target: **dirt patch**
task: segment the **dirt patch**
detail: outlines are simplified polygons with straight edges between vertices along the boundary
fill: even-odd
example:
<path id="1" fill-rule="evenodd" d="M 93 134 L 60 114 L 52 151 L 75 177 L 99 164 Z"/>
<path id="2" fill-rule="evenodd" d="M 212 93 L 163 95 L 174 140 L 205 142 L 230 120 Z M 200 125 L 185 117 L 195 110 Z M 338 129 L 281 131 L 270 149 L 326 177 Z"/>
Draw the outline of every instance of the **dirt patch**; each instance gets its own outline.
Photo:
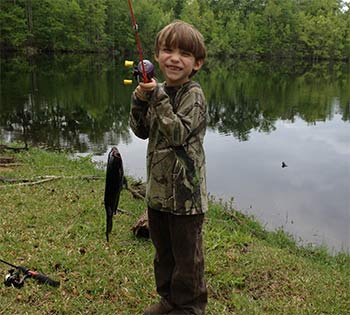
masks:
<path id="1" fill-rule="evenodd" d="M 0 165 L 6 164 L 13 163 L 15 162 L 15 158 L 13 157 L 0 157 Z"/>
<path id="2" fill-rule="evenodd" d="M 1 157 L 0 155 L 0 173 L 6 172 L 13 171 L 13 170 L 16 165 L 16 161 L 14 157 Z"/>

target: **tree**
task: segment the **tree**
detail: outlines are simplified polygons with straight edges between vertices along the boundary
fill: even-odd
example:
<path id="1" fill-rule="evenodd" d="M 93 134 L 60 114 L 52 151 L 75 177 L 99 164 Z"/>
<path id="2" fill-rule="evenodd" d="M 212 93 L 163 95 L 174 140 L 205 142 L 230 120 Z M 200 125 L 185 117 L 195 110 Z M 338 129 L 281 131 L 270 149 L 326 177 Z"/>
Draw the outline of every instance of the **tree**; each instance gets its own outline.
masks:
<path id="1" fill-rule="evenodd" d="M 106 36 L 106 43 L 108 48 L 117 51 L 122 51 L 124 52 L 131 49 L 131 47 L 134 47 L 134 38 L 132 32 L 132 26 L 131 19 L 128 7 L 126 1 L 117 0 L 107 0 L 106 5 L 107 5 L 106 12 L 107 15 L 105 28 Z"/>
<path id="2" fill-rule="evenodd" d="M 143 48 L 147 54 L 152 54 L 154 38 L 159 30 L 172 20 L 180 18 L 196 26 L 204 35 L 209 55 L 220 56 L 245 56 L 257 58 L 266 57 L 307 57 L 317 60 L 321 58 L 336 59 L 349 59 L 350 51 L 350 28 L 349 3 L 339 0 L 163 0 L 148 0 L 138 1 L 132 0 Z M 36 50 L 67 51 L 102 51 L 111 50 L 130 53 L 136 51 L 135 38 L 129 11 L 126 0 L 1 0 L 0 5 L 0 26 L 1 30 L 0 49 L 18 49 L 32 47 Z"/>
<path id="3" fill-rule="evenodd" d="M 270 55 L 284 57 L 293 57 L 295 54 L 295 44 L 297 40 L 295 32 L 296 28 L 296 12 L 295 1 L 291 0 L 268 0 L 264 9 L 263 13 L 265 20 L 265 26 L 267 34 L 266 50 Z"/>
<path id="4" fill-rule="evenodd" d="M 161 8 L 160 3 L 156 0 L 146 0 L 134 2 L 134 8 L 136 20 L 139 27 L 139 33 L 143 48 L 145 52 L 146 56 L 153 57 L 154 41 L 157 33 L 167 24 L 173 20 L 172 12 L 164 12 Z M 136 51 L 136 44 L 134 44 L 135 49 Z M 130 29 L 132 32 L 132 27 L 130 26 Z M 130 24 L 131 26 L 131 20 L 130 20 Z"/>
<path id="5" fill-rule="evenodd" d="M 0 4 L 0 48 L 11 48 L 11 49 L 23 46 L 25 44 L 27 37 L 27 28 L 25 20 L 25 5 L 24 1 L 1 1 Z"/>
<path id="6" fill-rule="evenodd" d="M 83 18 L 83 36 L 84 40 L 85 48 L 89 50 L 104 50 L 106 39 L 105 26 L 107 18 L 106 10 L 107 6 L 106 4 L 106 0 L 79 0 L 79 4 L 82 12 Z"/>

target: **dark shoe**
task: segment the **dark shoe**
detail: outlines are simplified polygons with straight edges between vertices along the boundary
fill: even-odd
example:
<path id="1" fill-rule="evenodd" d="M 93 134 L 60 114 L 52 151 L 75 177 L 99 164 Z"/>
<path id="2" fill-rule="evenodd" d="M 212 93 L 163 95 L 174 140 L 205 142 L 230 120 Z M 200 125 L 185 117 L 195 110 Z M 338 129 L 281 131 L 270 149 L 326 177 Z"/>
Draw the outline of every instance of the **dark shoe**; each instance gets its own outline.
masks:
<path id="1" fill-rule="evenodd" d="M 144 315 L 161 315 L 168 314 L 171 310 L 172 312 L 173 308 L 170 304 L 165 301 L 161 300 L 160 302 L 153 305 L 152 305 L 144 310 Z"/>
<path id="2" fill-rule="evenodd" d="M 204 311 L 188 309 L 174 309 L 167 314 L 169 315 L 200 315 L 198 314 L 204 315 L 205 313 Z"/>

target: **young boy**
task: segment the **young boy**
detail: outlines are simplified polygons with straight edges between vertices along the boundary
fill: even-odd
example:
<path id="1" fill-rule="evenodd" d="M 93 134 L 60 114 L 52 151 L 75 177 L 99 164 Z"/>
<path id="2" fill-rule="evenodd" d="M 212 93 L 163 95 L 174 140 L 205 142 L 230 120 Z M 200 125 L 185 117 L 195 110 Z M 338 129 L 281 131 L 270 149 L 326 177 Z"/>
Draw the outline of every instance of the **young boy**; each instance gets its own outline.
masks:
<path id="1" fill-rule="evenodd" d="M 207 118 L 205 98 L 199 84 L 191 81 L 192 76 L 200 69 L 206 56 L 206 50 L 202 34 L 191 25 L 182 21 L 176 21 L 163 28 L 157 35 L 155 45 L 155 58 L 165 78 L 165 83 L 159 84 L 153 79 L 147 83 L 139 83 L 132 96 L 130 123 L 132 129 L 137 136 L 143 139 L 149 139 L 147 151 L 147 181 L 146 198 L 148 206 L 148 214 L 150 235 L 156 251 L 154 266 L 157 291 L 160 296 L 160 302 L 149 307 L 144 311 L 145 315 L 158 314 L 204 314 L 207 301 L 207 289 L 204 280 L 204 262 L 202 246 L 202 229 L 204 214 L 208 209 L 205 173 L 205 156 L 203 148 L 203 140 L 205 133 Z"/>

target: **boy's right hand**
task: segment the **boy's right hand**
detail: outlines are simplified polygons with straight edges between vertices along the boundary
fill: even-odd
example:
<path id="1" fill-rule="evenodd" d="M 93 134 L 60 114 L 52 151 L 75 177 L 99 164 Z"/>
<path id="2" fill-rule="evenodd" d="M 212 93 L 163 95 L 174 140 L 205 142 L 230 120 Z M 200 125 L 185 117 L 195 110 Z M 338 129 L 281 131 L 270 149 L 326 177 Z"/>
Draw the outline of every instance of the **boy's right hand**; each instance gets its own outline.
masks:
<path id="1" fill-rule="evenodd" d="M 148 101 L 152 93 L 157 86 L 157 82 L 153 77 L 150 82 L 145 83 L 141 81 L 134 91 L 137 98 L 143 101 Z"/>

